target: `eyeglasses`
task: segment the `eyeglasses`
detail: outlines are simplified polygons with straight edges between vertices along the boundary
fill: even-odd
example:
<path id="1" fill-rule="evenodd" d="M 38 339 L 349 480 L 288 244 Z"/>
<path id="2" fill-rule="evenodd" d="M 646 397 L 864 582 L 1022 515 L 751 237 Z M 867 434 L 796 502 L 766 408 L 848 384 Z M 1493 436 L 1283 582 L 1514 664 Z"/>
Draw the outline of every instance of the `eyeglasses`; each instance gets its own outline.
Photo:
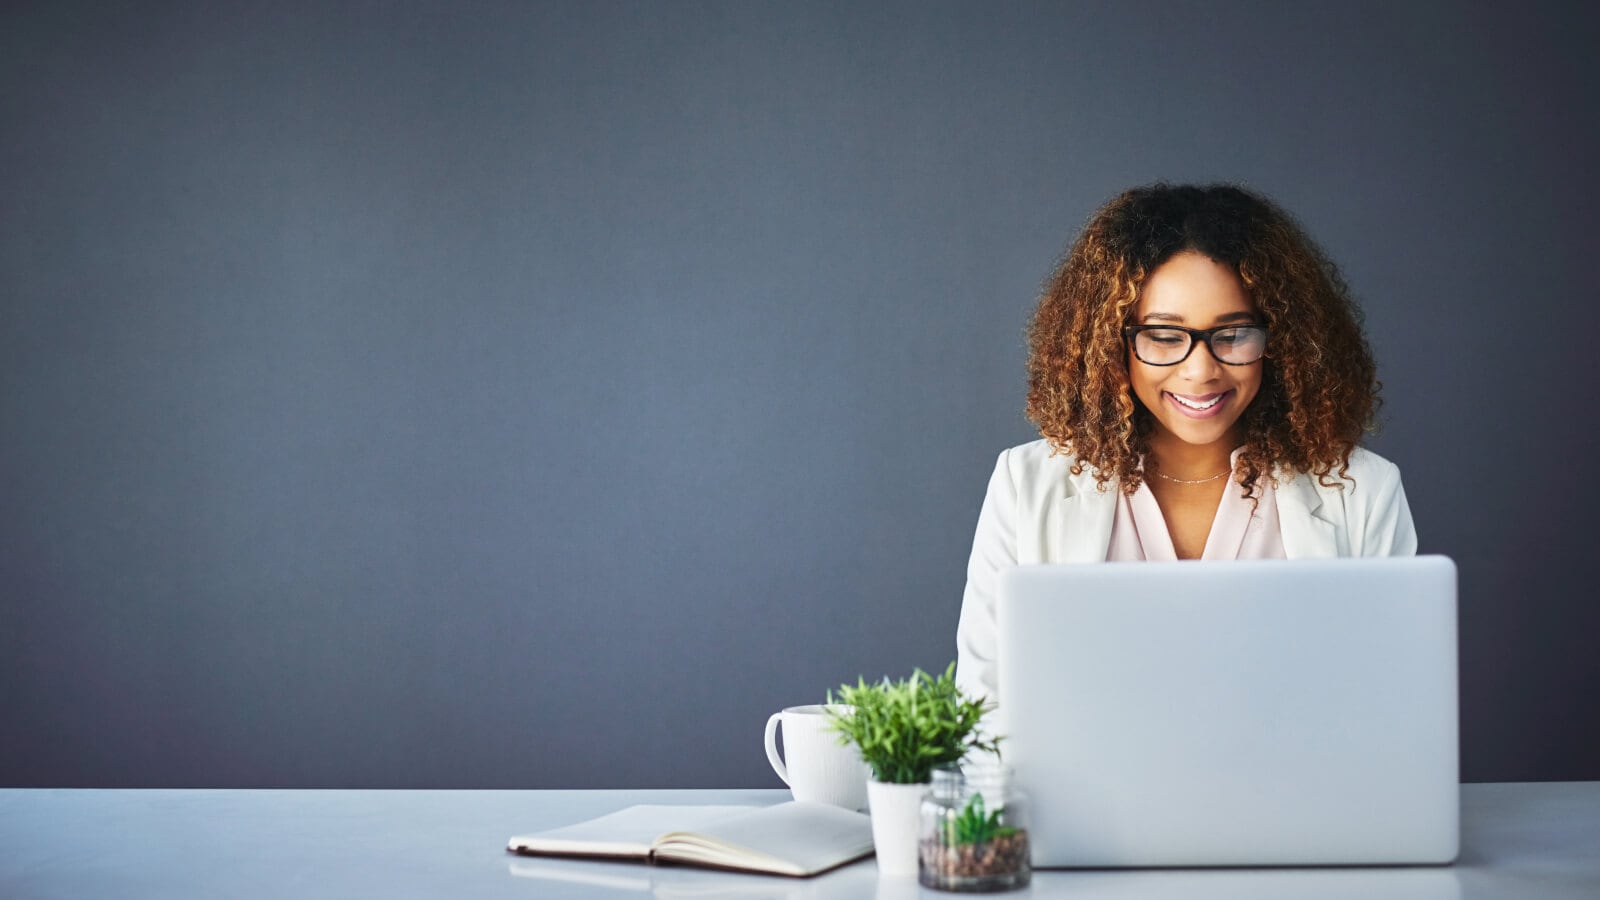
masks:
<path id="1" fill-rule="evenodd" d="M 1165 325 L 1133 325 L 1123 328 L 1124 337 L 1132 344 L 1134 353 L 1140 361 L 1153 366 L 1169 366 L 1181 363 L 1189 356 L 1197 342 L 1205 343 L 1210 353 L 1218 362 L 1229 365 L 1248 365 L 1264 357 L 1268 334 L 1267 327 L 1260 325 L 1232 325 L 1203 330 Z"/>

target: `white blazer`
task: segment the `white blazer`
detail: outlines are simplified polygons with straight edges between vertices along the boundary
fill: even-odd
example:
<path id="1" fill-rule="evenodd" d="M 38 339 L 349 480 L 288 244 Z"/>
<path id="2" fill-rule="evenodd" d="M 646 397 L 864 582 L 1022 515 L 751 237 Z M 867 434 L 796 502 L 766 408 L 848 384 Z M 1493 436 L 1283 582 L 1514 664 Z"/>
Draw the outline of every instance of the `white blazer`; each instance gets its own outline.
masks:
<path id="1" fill-rule="evenodd" d="M 957 684 L 971 695 L 996 698 L 995 662 L 997 650 L 995 607 L 999 571 L 1018 564 L 1105 561 L 1118 499 L 1115 479 L 1100 492 L 1088 467 L 1080 476 L 1071 474 L 1072 456 L 1054 455 L 1048 441 L 1040 440 L 1002 451 L 989 483 L 976 530 L 958 628 Z M 1415 555 L 1418 542 L 1397 466 L 1374 453 L 1359 448 L 1351 455 L 1348 477 L 1329 476 L 1337 485 L 1325 488 L 1316 477 L 1279 471 L 1276 495 L 1282 543 L 1288 558 Z"/>

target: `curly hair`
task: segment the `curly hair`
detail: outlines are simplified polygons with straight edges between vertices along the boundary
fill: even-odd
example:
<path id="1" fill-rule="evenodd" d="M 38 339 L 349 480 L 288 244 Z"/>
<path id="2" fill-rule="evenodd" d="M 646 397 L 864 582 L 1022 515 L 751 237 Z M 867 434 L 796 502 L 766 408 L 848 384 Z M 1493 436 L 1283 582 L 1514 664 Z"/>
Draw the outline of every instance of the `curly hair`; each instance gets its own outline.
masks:
<path id="1" fill-rule="evenodd" d="M 1345 478 L 1350 457 L 1364 432 L 1371 430 L 1380 402 L 1374 361 L 1362 330 L 1362 315 L 1335 266 L 1287 212 L 1262 196 L 1233 185 L 1187 186 L 1156 184 L 1123 192 L 1094 214 L 1045 285 L 1029 329 L 1027 414 L 1056 453 L 1072 454 L 1074 475 L 1091 466 L 1101 491 L 1114 478 L 1126 494 L 1140 485 L 1155 419 L 1130 388 L 1128 350 L 1120 329 L 1131 323 L 1144 279 L 1174 255 L 1191 249 L 1233 269 L 1270 334 L 1261 390 L 1241 417 L 1245 439 L 1235 479 L 1253 497 L 1262 478 L 1275 485 L 1274 469 L 1315 474 L 1325 485 L 1335 468 Z"/>

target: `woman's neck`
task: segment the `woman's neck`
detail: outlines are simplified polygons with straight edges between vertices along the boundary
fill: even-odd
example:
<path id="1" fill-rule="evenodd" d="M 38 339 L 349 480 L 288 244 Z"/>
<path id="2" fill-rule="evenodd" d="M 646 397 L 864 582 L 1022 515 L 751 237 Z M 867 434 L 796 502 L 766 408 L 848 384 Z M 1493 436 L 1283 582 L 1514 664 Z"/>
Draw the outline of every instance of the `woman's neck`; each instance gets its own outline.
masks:
<path id="1" fill-rule="evenodd" d="M 1152 436 L 1148 455 L 1156 470 L 1173 479 L 1187 480 L 1206 479 L 1230 470 L 1232 452 L 1240 444 L 1231 438 L 1204 445 L 1189 444 L 1173 436 L 1156 434 Z"/>

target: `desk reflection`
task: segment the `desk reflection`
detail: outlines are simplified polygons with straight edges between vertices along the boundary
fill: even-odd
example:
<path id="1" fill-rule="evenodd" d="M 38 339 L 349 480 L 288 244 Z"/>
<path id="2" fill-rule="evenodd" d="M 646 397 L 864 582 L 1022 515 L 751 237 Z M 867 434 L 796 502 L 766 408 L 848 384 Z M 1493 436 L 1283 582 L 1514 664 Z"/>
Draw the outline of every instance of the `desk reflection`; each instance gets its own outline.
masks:
<path id="1" fill-rule="evenodd" d="M 1080 900 L 1345 900 L 1362 897 L 1381 897 L 1396 900 L 1462 900 L 1462 888 L 1456 872 L 1449 868 L 1349 868 L 1129 870 L 1036 870 L 1031 888 L 1011 896 L 1058 897 Z M 879 878 L 875 864 L 868 860 L 806 880 L 679 867 L 522 857 L 509 862 L 511 875 L 563 886 L 562 896 L 581 898 L 648 896 L 665 900 L 826 900 L 833 898 L 871 898 L 875 900 L 923 900 L 960 896 L 919 887 L 915 879 Z"/>
<path id="2" fill-rule="evenodd" d="M 825 900 L 829 898 L 879 898 L 877 869 L 873 863 L 855 864 L 816 877 L 802 879 L 681 867 L 524 857 L 509 862 L 511 875 L 563 885 L 563 897 L 617 897 L 648 894 L 660 900 Z M 883 895 L 882 900 L 917 896 L 918 886 L 913 878 L 909 882 L 910 894 Z"/>
<path id="3" fill-rule="evenodd" d="M 1393 900 L 1462 900 L 1461 882 L 1450 868 L 1340 868 L 1035 871 L 1035 885 L 1048 884 L 1050 889 L 1039 893 L 1088 900 L 1294 900 L 1349 900 L 1376 896 Z"/>

